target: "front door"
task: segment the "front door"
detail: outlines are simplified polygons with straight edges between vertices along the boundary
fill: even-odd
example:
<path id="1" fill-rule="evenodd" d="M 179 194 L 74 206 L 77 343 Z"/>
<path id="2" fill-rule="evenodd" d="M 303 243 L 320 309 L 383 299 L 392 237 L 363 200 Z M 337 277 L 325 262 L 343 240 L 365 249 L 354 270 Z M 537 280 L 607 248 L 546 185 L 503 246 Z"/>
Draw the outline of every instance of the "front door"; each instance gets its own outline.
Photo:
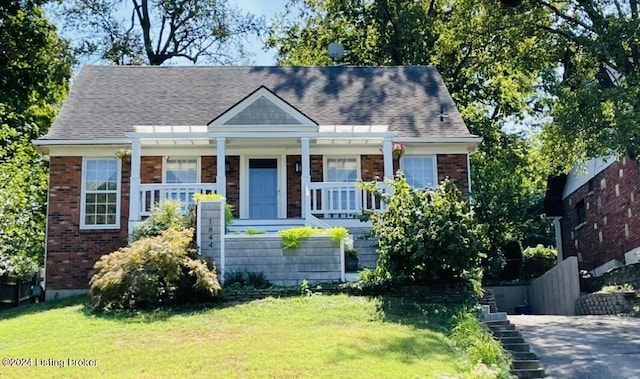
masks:
<path id="1" fill-rule="evenodd" d="M 278 204 L 278 180 L 277 159 L 249 159 L 249 217 L 252 219 L 273 219 L 277 218 Z"/>

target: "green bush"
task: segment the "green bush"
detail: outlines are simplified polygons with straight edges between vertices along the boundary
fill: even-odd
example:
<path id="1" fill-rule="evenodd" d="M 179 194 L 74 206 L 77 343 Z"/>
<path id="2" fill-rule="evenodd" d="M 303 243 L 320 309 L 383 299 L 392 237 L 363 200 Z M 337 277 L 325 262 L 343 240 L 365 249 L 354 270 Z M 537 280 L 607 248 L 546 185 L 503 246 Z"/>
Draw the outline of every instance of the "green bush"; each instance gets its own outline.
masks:
<path id="1" fill-rule="evenodd" d="M 461 194 L 453 183 L 446 180 L 433 191 L 415 189 L 410 187 L 403 175 L 399 172 L 395 181 L 387 181 L 386 184 L 392 188 L 393 195 L 382 194 L 376 184 L 361 184 L 362 187 L 380 197 L 388 206 L 384 212 L 371 214 L 372 231 L 379 239 L 379 253 L 378 268 L 389 273 L 394 280 L 407 280 L 413 282 L 425 282 L 442 281 L 450 283 L 460 281 L 472 283 L 478 291 L 481 274 L 481 259 L 486 248 L 486 240 L 483 233 L 483 229 L 476 221 L 466 202 L 460 200 Z"/>
<path id="2" fill-rule="evenodd" d="M 266 278 L 263 272 L 253 272 L 237 270 L 233 270 L 224 273 L 224 284 L 225 288 L 245 288 L 262 289 L 271 287 L 272 285 Z"/>
<path id="3" fill-rule="evenodd" d="M 182 230 L 168 229 L 159 236 L 141 238 L 129 246 L 107 255 L 102 256 L 94 266 L 94 273 L 90 281 L 90 300 L 94 308 L 100 310 L 147 308 L 194 300 L 212 300 L 220 295 L 221 289 L 216 276 L 215 268 L 208 267 L 207 263 L 198 256 L 195 250 L 189 248 L 193 237 L 193 229 Z"/>
<path id="4" fill-rule="evenodd" d="M 345 240 L 348 238 L 349 234 L 348 230 L 343 227 L 337 227 L 329 228 L 325 230 L 320 228 L 315 228 L 307 226 L 302 227 L 297 227 L 279 231 L 278 233 L 282 239 L 284 249 L 289 249 L 298 248 L 302 239 L 315 235 L 320 235 L 324 234 L 329 235 L 333 243 L 339 244 L 341 240 Z"/>
<path id="5" fill-rule="evenodd" d="M 6 275 L 16 277 L 23 279 L 29 279 L 40 270 L 40 266 L 35 259 L 23 253 L 11 255 L 0 253 L 0 276 Z"/>
<path id="6" fill-rule="evenodd" d="M 546 272 L 554 267 L 557 263 L 557 252 L 554 248 L 541 245 L 537 245 L 536 247 L 529 247 L 524 250 L 522 263 L 521 278 L 524 280 L 532 280 L 541 276 Z"/>
<path id="7" fill-rule="evenodd" d="M 182 213 L 180 201 L 174 200 L 164 200 L 155 206 L 151 215 L 146 220 L 134 227 L 129 241 L 132 243 L 142 238 L 147 237 L 159 236 L 165 231 L 171 228 L 181 230 L 191 226 L 189 218 Z"/>
<path id="8" fill-rule="evenodd" d="M 464 354 L 469 365 L 473 365 L 472 370 L 476 370 L 479 368 L 478 364 L 483 364 L 483 371 L 487 369 L 486 365 L 493 368 L 495 375 L 485 375 L 489 377 L 508 378 L 510 361 L 508 354 L 503 348 L 500 342 L 496 341 L 492 336 L 480 323 L 474 314 L 470 312 L 463 312 L 453 317 L 453 326 L 450 338 L 456 347 L 460 349 Z"/>

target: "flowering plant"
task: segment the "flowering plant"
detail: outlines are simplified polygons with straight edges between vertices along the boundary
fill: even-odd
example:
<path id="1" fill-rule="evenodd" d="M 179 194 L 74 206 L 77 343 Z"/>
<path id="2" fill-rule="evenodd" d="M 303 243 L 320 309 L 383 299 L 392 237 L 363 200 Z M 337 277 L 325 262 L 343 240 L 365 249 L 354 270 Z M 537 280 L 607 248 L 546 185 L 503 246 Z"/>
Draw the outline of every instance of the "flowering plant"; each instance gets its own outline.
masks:
<path id="1" fill-rule="evenodd" d="M 116 150 L 115 156 L 119 159 L 123 159 L 130 158 L 132 153 L 131 150 L 122 148 L 117 151 Z"/>
<path id="2" fill-rule="evenodd" d="M 394 143 L 392 146 L 392 152 L 394 156 L 395 157 L 399 157 L 403 155 L 406 149 L 406 145 L 401 143 Z"/>

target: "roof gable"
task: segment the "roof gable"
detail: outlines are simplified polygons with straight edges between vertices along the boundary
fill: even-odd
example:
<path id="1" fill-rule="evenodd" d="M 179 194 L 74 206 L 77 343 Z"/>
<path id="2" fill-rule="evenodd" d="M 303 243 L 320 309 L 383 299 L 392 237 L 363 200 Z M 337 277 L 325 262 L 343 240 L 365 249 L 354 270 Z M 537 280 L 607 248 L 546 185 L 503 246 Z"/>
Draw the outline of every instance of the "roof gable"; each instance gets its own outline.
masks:
<path id="1" fill-rule="evenodd" d="M 285 101 L 276 95 L 265 86 L 261 86 L 252 93 L 234 105 L 219 116 L 212 120 L 208 125 L 213 127 L 240 126 L 252 127 L 259 126 L 318 126 L 315 122 Z"/>

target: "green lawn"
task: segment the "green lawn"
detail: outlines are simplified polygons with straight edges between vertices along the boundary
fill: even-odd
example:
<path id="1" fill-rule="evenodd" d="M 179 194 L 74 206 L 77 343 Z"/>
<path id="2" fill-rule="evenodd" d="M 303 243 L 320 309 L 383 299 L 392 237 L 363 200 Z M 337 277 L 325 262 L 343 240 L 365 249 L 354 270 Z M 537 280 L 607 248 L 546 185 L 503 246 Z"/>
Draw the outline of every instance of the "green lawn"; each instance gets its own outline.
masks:
<path id="1" fill-rule="evenodd" d="M 233 305 L 225 304 L 196 308 L 184 308 L 167 311 L 143 312 L 136 315 L 94 315 L 84 304 L 85 298 L 51 302 L 0 312 L 0 351 L 3 358 L 31 358 L 30 367 L 0 367 L 0 378 L 48 377 L 181 378 L 201 377 L 221 378 L 440 378 L 446 374 L 456 374 L 463 370 L 460 355 L 453 349 L 443 333 L 442 317 L 426 317 L 409 304 L 391 303 L 382 300 L 341 295 L 282 298 L 272 298 Z M 95 367 L 70 367 L 68 359 L 95 360 Z M 44 363 L 57 364 L 62 361 L 66 367 L 42 367 Z"/>

